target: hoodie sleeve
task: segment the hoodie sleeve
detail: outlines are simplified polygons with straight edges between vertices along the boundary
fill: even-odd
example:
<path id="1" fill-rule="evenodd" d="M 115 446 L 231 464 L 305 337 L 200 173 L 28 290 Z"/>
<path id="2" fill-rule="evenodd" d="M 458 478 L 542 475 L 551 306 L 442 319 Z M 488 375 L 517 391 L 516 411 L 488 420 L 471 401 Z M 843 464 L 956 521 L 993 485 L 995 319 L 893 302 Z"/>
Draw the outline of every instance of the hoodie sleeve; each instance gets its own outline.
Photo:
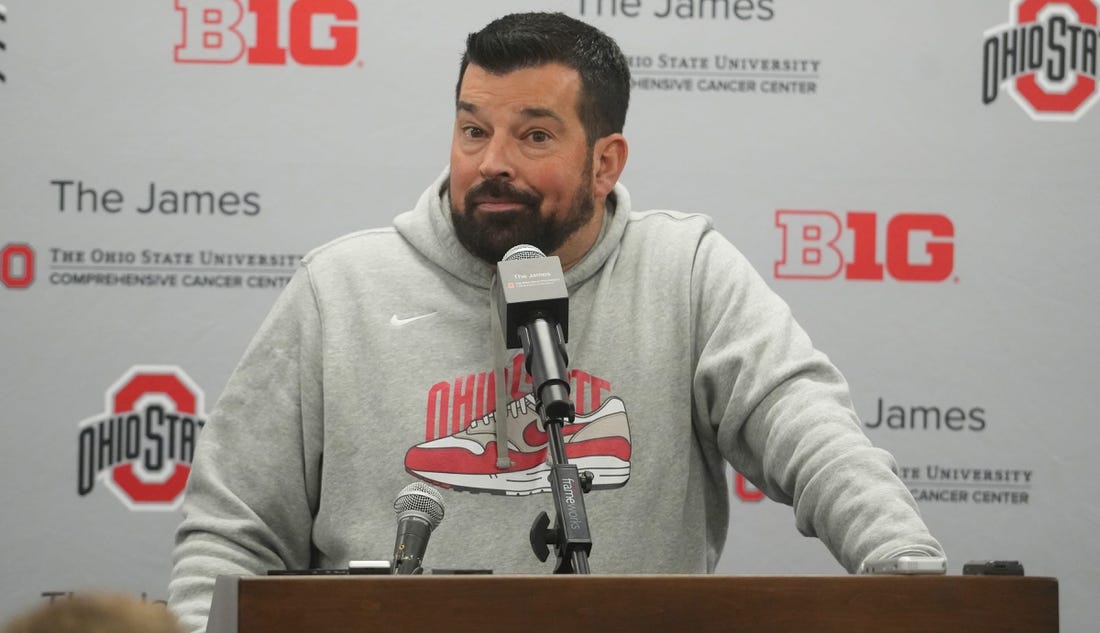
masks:
<path id="1" fill-rule="evenodd" d="M 765 283 L 744 257 L 717 232 L 708 229 L 700 239 L 692 275 L 696 368 L 692 383 L 697 423 L 716 440 L 724 458 L 771 499 L 793 506 L 798 531 L 808 536 L 817 536 L 848 571 L 854 573 L 865 560 L 902 555 L 942 555 L 942 550 L 921 519 L 912 495 L 896 474 L 894 458 L 884 450 L 873 447 L 861 429 L 844 378 L 795 321 L 787 305 Z"/>
<path id="2" fill-rule="evenodd" d="M 307 268 L 298 269 L 257 333 L 229 381 L 199 439 L 183 507 L 184 518 L 177 532 L 173 571 L 169 587 L 169 604 L 188 631 L 201 631 L 205 627 L 217 575 L 257 575 L 271 569 L 304 568 L 310 565 L 312 520 L 318 506 L 321 453 L 321 322 Z"/>

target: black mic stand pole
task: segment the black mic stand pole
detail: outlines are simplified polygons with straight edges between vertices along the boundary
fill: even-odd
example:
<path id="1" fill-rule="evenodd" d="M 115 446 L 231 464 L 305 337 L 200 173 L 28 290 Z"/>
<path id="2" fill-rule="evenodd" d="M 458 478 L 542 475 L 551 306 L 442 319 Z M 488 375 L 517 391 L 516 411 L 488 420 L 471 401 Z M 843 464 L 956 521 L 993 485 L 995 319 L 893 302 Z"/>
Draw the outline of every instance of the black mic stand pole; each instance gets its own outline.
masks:
<path id="1" fill-rule="evenodd" d="M 592 544 L 583 496 L 591 487 L 593 477 L 590 472 L 579 473 L 576 466 L 568 462 L 562 432 L 563 424 L 575 420 L 575 407 L 570 398 L 569 382 L 566 373 L 567 358 L 563 334 L 560 325 L 547 313 L 538 313 L 525 324 L 519 327 L 518 332 L 526 357 L 526 369 L 533 379 L 537 410 L 548 438 L 551 467 L 549 479 L 557 513 L 552 530 L 546 512 L 540 512 L 530 531 L 531 546 L 539 560 L 545 562 L 549 554 L 548 542 L 554 545 L 557 561 L 554 574 L 590 574 L 588 559 Z"/>

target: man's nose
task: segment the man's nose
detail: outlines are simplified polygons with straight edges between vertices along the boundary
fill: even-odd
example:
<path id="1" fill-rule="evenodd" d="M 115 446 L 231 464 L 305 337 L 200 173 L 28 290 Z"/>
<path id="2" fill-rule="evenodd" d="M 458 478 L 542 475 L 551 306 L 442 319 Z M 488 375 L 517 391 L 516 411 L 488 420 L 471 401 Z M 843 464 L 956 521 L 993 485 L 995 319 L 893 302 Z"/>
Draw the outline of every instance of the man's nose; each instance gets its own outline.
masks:
<path id="1" fill-rule="evenodd" d="M 514 158 L 513 154 L 515 150 L 514 143 L 504 135 L 494 135 L 487 144 L 482 155 L 479 170 L 482 177 L 486 179 L 498 179 L 511 180 L 515 174 Z"/>

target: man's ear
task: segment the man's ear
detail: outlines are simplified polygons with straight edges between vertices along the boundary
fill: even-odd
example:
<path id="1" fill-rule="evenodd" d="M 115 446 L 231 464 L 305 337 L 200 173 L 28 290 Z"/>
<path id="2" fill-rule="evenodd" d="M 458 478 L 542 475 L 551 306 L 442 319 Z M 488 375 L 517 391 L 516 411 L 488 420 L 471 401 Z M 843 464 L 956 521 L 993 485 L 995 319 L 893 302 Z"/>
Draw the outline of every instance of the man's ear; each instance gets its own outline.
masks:
<path id="1" fill-rule="evenodd" d="M 628 146 L 625 137 L 620 133 L 615 133 L 603 137 L 597 140 L 593 148 L 593 195 L 597 198 L 605 197 L 610 193 L 625 167 L 628 154 Z"/>

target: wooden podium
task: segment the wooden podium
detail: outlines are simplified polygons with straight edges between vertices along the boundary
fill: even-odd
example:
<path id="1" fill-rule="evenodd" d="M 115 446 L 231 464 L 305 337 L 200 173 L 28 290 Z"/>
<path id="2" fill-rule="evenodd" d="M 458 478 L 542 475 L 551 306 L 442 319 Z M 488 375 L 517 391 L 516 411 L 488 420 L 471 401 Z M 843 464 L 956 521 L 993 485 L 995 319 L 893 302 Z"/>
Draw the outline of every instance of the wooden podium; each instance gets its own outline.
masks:
<path id="1" fill-rule="evenodd" d="M 459 575 L 453 576 L 334 576 L 218 577 L 207 633 L 307 633 L 397 631 L 438 631 L 448 633 L 506 631 L 514 632 L 719 631 L 727 632 L 964 633 L 1054 633 L 1058 631 L 1058 586 L 1055 578 L 992 576 L 766 576 L 648 575 L 530 576 Z"/>

